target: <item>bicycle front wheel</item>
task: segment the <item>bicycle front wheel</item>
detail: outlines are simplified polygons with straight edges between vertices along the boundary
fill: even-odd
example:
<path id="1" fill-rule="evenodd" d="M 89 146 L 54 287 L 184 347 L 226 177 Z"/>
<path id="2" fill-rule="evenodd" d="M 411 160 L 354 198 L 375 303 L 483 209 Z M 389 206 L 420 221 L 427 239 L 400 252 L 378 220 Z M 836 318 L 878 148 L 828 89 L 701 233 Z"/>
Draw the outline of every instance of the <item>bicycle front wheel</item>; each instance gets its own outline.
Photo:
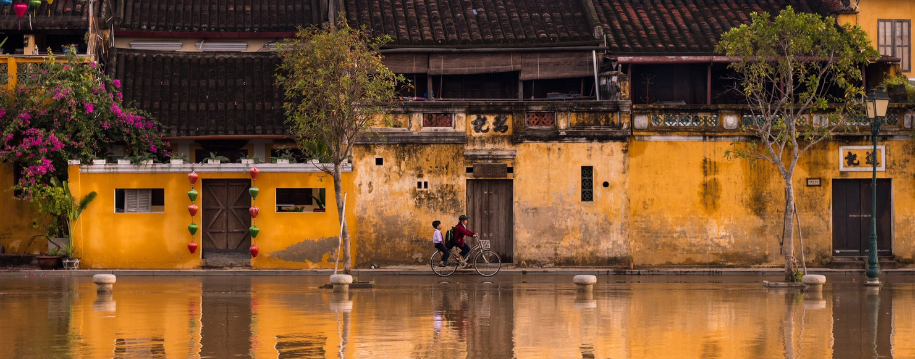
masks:
<path id="1" fill-rule="evenodd" d="M 458 260 L 455 258 L 449 258 L 449 261 L 444 266 L 440 266 L 443 256 L 442 252 L 437 250 L 433 254 L 430 260 L 430 265 L 434 273 L 440 276 L 444 277 L 449 276 L 455 272 L 457 268 L 458 264 Z"/>
<path id="2" fill-rule="evenodd" d="M 501 260 L 498 254 L 490 250 L 482 250 L 474 259 L 474 268 L 480 275 L 488 277 L 497 274 L 501 267 Z"/>

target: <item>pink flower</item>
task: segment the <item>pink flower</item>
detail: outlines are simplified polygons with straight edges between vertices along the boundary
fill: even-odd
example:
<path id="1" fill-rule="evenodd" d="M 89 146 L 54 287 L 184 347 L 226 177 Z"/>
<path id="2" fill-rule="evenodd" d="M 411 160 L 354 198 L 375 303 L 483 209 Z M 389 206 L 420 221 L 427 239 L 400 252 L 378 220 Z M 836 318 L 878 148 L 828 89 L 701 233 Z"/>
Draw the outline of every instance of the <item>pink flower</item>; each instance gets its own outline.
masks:
<path id="1" fill-rule="evenodd" d="M 119 88 L 121 87 L 121 83 L 120 80 L 116 79 L 115 78 L 112 82 L 115 87 Z"/>
<path id="2" fill-rule="evenodd" d="M 87 114 L 93 112 L 93 105 L 91 104 L 85 104 L 85 109 Z"/>

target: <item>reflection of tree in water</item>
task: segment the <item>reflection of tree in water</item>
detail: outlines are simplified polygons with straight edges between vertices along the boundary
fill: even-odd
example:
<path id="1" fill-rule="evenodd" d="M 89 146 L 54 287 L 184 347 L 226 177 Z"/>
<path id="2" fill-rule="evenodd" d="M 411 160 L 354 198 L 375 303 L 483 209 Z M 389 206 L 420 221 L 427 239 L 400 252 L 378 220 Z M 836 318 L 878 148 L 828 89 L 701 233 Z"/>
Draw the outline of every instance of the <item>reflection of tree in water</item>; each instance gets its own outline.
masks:
<path id="1" fill-rule="evenodd" d="M 281 335 L 276 336 L 276 349 L 279 353 L 278 358 L 325 358 L 326 354 L 324 346 L 328 339 L 326 336 L 306 333 L 297 333 L 299 334 Z"/>

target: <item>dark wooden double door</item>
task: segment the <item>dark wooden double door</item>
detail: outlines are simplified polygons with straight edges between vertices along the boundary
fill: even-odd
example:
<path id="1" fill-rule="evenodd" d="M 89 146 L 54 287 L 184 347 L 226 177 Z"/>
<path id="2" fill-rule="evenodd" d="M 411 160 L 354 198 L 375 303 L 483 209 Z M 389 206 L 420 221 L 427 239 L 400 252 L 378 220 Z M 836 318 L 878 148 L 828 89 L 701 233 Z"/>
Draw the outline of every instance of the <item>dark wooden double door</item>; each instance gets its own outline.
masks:
<path id="1" fill-rule="evenodd" d="M 503 263 L 511 263 L 513 259 L 513 185 L 512 180 L 467 180 L 467 214 L 469 218 L 468 229 L 479 234 L 479 239 L 489 240 L 491 245 L 490 249 L 499 254 Z"/>
<path id="2" fill-rule="evenodd" d="M 248 210 L 251 205 L 251 198 L 248 191 L 250 184 L 250 180 L 222 179 L 202 180 L 202 245 L 204 258 L 209 254 L 224 252 L 247 252 L 251 244 L 251 237 L 248 229 L 251 224 L 251 218 Z"/>
<path id="3" fill-rule="evenodd" d="M 872 179 L 834 179 L 832 183 L 833 215 L 833 256 L 866 256 L 869 252 L 869 242 L 872 214 Z M 877 179 L 877 201 L 876 228 L 878 251 L 878 255 L 892 255 L 892 184 L 890 179 Z"/>

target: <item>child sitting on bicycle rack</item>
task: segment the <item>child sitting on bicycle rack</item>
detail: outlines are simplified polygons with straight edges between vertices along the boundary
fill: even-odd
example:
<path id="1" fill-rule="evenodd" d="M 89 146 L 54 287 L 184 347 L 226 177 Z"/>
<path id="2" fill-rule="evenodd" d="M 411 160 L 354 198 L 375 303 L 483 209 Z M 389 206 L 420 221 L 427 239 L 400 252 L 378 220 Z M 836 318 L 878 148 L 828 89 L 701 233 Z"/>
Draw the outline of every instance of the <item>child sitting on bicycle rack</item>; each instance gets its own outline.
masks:
<path id="1" fill-rule="evenodd" d="M 455 227 L 455 235 L 454 242 L 456 247 L 461 248 L 460 257 L 465 261 L 467 260 L 466 256 L 470 251 L 470 247 L 464 242 L 465 236 L 469 236 L 476 237 L 477 234 L 466 229 L 468 218 L 466 215 L 460 215 L 459 218 L 459 223 Z M 466 267 L 471 267 L 471 264 L 466 264 Z"/>
<path id="2" fill-rule="evenodd" d="M 440 228 L 441 222 L 437 220 L 432 222 L 433 229 L 435 229 L 433 235 L 433 241 L 435 248 L 442 252 L 442 260 L 439 264 L 440 267 L 445 267 L 449 257 L 450 251 L 446 248 L 442 235 Z"/>

